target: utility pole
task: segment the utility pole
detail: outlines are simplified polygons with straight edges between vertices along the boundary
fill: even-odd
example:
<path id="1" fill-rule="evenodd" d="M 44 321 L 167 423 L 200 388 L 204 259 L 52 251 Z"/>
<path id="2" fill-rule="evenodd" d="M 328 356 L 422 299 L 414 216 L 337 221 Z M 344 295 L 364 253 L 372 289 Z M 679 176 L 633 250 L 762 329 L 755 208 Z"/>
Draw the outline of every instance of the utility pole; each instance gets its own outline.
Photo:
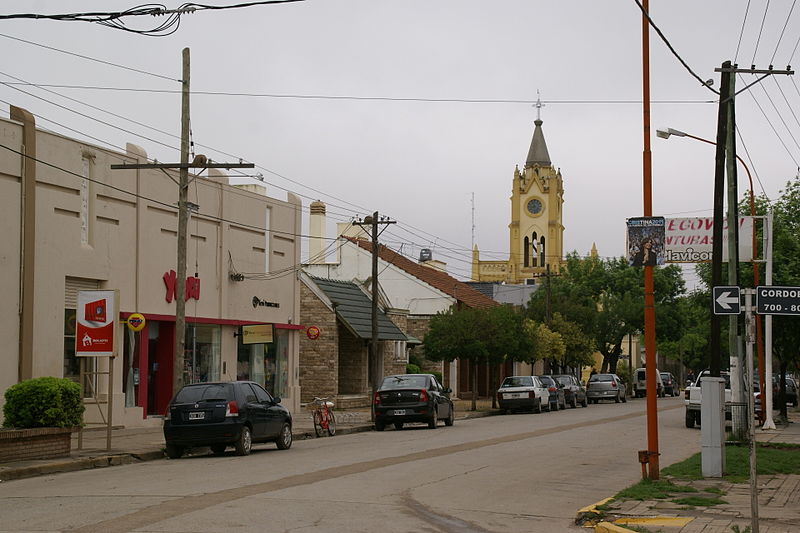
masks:
<path id="1" fill-rule="evenodd" d="M 352 223 L 360 227 L 369 226 L 370 230 L 372 254 L 372 276 L 371 329 L 371 340 L 369 346 L 369 376 L 373 397 L 379 385 L 382 375 L 382 365 L 379 359 L 380 354 L 378 348 L 378 301 L 379 297 L 378 272 L 379 244 L 378 239 L 379 235 L 378 226 L 397 223 L 385 217 L 381 219 L 376 210 L 373 215 L 369 215 L 360 220 Z M 374 409 L 372 415 L 374 421 Z"/>
<path id="2" fill-rule="evenodd" d="M 111 169 L 160 169 L 164 172 L 168 169 L 179 169 L 178 231 L 177 240 L 177 262 L 175 331 L 173 378 L 173 394 L 180 390 L 184 384 L 185 325 L 186 249 L 188 218 L 188 202 L 189 168 L 205 169 L 210 168 L 255 168 L 253 163 L 214 163 L 201 155 L 196 156 L 193 162 L 189 162 L 190 148 L 190 48 L 184 48 L 182 52 L 182 77 L 181 136 L 181 152 L 180 163 L 129 164 L 111 165 Z"/>

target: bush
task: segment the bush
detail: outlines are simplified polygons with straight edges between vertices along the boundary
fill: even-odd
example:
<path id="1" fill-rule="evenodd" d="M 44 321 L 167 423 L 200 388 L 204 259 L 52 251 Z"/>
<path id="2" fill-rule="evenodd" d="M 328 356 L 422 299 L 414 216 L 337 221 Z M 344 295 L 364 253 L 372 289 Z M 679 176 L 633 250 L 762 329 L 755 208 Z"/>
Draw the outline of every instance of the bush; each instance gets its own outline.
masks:
<path id="1" fill-rule="evenodd" d="M 19 428 L 52 427 L 71 427 L 80 425 L 84 408 L 79 385 L 68 378 L 43 377 L 24 381 L 16 384 L 6 390 L 5 394 L 4 417 L 4 426 Z"/>
<path id="2" fill-rule="evenodd" d="M 410 363 L 406 365 L 406 373 L 409 374 L 417 374 L 421 373 L 421 369 L 418 365 L 411 363 Z"/>

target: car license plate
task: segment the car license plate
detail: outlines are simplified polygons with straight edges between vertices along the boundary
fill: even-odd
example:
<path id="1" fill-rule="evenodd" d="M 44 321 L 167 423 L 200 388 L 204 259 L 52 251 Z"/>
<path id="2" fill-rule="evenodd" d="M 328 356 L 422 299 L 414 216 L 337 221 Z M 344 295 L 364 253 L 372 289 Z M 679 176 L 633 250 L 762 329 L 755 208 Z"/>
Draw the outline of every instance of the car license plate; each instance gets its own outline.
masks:
<path id="1" fill-rule="evenodd" d="M 397 416 L 401 416 L 406 415 L 406 410 L 404 409 L 397 409 L 392 411 L 392 415 Z"/>
<path id="2" fill-rule="evenodd" d="M 525 393 L 506 393 L 504 396 L 505 399 L 508 399 L 521 398 L 525 397 Z"/>
<path id="3" fill-rule="evenodd" d="M 199 420 L 204 419 L 206 413 L 202 412 L 190 412 L 189 415 L 189 420 Z"/>

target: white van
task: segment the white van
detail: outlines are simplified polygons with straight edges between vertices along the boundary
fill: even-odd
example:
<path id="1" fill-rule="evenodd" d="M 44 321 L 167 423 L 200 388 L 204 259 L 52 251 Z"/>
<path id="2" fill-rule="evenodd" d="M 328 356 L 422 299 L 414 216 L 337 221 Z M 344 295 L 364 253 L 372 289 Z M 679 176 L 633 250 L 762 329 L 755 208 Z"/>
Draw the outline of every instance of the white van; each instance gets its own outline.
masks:
<path id="1" fill-rule="evenodd" d="M 642 397 L 646 396 L 646 368 L 639 368 L 634 371 L 633 382 L 634 397 Z M 659 371 L 656 370 L 657 397 L 665 397 L 665 392 L 663 382 Z"/>

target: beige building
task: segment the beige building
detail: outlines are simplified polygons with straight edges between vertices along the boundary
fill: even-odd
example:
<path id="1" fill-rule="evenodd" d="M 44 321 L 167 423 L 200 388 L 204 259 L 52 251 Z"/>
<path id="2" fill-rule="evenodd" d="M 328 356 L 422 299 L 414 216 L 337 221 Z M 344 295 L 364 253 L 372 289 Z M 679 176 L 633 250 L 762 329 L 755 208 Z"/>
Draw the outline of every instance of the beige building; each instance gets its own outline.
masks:
<path id="1" fill-rule="evenodd" d="M 551 272 L 558 272 L 563 256 L 563 236 L 564 228 L 562 220 L 563 192 L 563 183 L 561 172 L 552 165 L 542 129 L 542 120 L 537 118 L 532 140 L 523 170 L 515 169 L 512 182 L 511 209 L 511 220 L 509 226 L 509 258 L 505 261 L 482 261 L 476 244 L 473 250 L 472 267 L 472 281 L 518 283 L 532 283 L 535 278 L 545 274 L 549 265 Z"/>
<path id="2" fill-rule="evenodd" d="M 121 323 L 118 328 L 121 340 L 111 388 L 115 424 L 146 425 L 159 423 L 172 393 L 175 318 L 174 279 L 177 239 L 177 175 L 157 170 L 110 170 L 112 164 L 148 162 L 144 150 L 130 143 L 123 154 L 35 128 L 32 114 L 12 106 L 10 120 L 0 120 L 0 218 L 4 230 L 0 235 L 0 340 L 5 348 L 0 356 L 0 403 L 5 390 L 16 382 L 38 376 L 78 377 L 75 343 L 76 296 L 80 289 L 119 289 L 121 320 L 135 312 L 145 315 L 146 325 L 140 333 L 129 333 Z M 186 381 L 250 379 L 261 383 L 293 410 L 299 409 L 298 359 L 300 286 L 296 270 L 300 257 L 301 203 L 291 193 L 286 202 L 265 196 L 265 189 L 244 190 L 229 184 L 227 177 L 216 171 L 210 178 L 192 177 L 188 200 L 199 207 L 190 216 L 187 252 L 187 274 L 194 290 L 185 296 L 187 320 L 184 376 Z M 271 324 L 272 342 L 243 344 L 242 325 Z M 96 397 L 104 401 L 109 396 L 105 378 L 98 376 Z M 108 359 L 98 359 L 96 369 L 104 370 Z M 87 408 L 87 418 L 97 418 L 97 413 Z"/>

